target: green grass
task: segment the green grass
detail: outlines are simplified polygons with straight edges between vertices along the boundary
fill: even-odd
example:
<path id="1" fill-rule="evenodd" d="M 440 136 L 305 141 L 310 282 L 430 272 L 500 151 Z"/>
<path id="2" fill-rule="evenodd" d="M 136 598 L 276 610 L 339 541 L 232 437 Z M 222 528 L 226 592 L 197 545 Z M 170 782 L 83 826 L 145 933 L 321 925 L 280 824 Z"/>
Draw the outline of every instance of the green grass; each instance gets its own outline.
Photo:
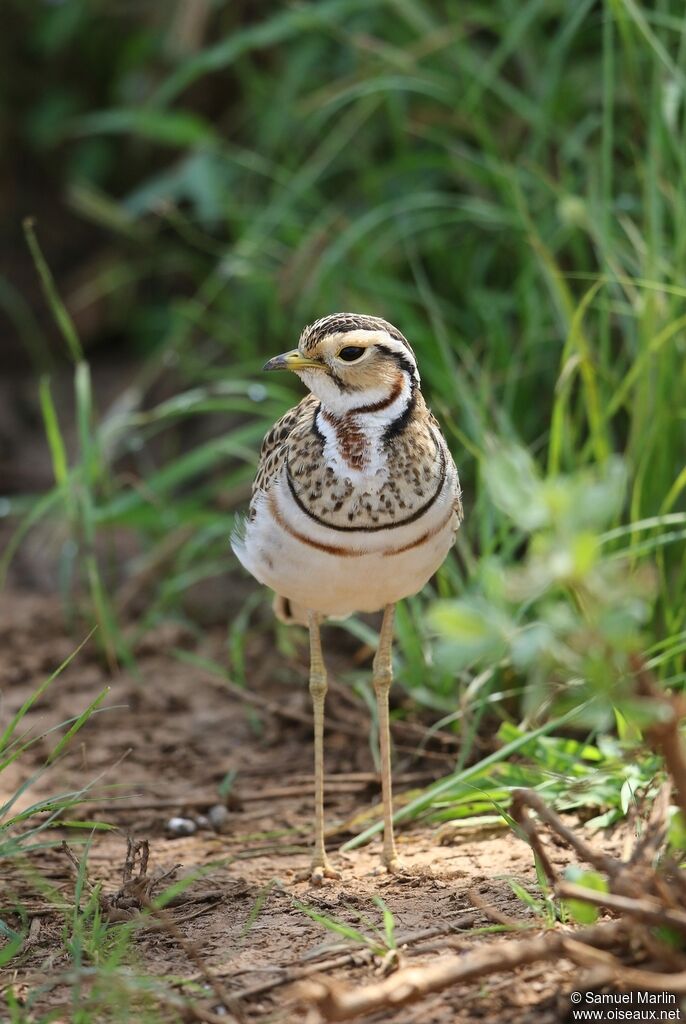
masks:
<path id="1" fill-rule="evenodd" d="M 306 904 L 294 899 L 294 906 L 314 921 L 341 938 L 370 951 L 376 956 L 382 957 L 396 949 L 395 932 L 396 923 L 392 913 L 381 898 L 377 896 L 372 898 L 375 906 L 381 913 L 381 922 L 378 924 L 354 907 L 349 905 L 344 905 L 348 916 L 359 922 L 359 928 Z"/>
<path id="2" fill-rule="evenodd" d="M 576 700 L 604 693 L 604 729 L 612 725 L 607 707 L 630 647 L 646 650 L 658 675 L 678 687 L 684 682 L 686 362 L 682 356 L 686 290 L 680 272 L 686 247 L 683 74 L 686 22 L 677 4 L 664 0 L 654 7 L 624 0 L 568 5 L 557 0 L 437 5 L 411 0 L 366 4 L 343 0 L 276 10 L 252 24 L 237 24 L 229 5 L 218 4 L 204 48 L 184 56 L 158 50 L 134 16 L 95 14 L 73 1 L 43 14 L 38 42 L 69 54 L 83 37 L 119 18 L 131 48 L 127 73 L 117 69 L 117 42 L 107 49 L 114 98 L 97 109 L 87 94 L 65 107 L 53 133 L 71 155 L 67 193 L 75 214 L 105 231 L 112 249 L 86 291 L 105 308 L 105 325 L 143 353 L 140 369 L 113 407 L 98 410 L 79 337 L 30 223 L 25 229 L 42 287 L 73 366 L 78 445 L 68 452 L 47 375 L 41 378 L 40 400 L 56 483 L 52 493 L 8 499 L 19 525 L 1 565 L 5 572 L 20 542 L 45 517 L 62 520 L 64 600 L 85 604 L 108 662 L 130 661 L 136 638 L 162 619 L 181 615 L 188 588 L 237 569 L 227 549 L 233 511 L 244 508 L 262 434 L 298 393 L 257 371 L 265 355 L 292 345 L 303 322 L 332 309 L 351 308 L 385 314 L 402 328 L 417 350 L 427 396 L 441 419 L 462 473 L 467 517 L 454 553 L 424 595 L 407 602 L 398 615 L 398 679 L 408 692 L 466 737 L 455 776 L 468 766 L 481 723 L 494 715 L 514 725 L 579 677 L 589 686 L 566 691 Z M 134 636 L 124 640 L 120 597 L 154 570 Z M 121 567 L 106 554 L 114 530 L 136 533 L 143 555 Z M 232 663 L 242 682 L 247 611 L 228 634 Z M 150 65 L 157 58 L 137 103 L 126 105 L 127 75 Z M 581 661 L 574 632 L 610 650 Z M 630 641 L 622 648 L 610 611 L 618 601 Z M 447 656 L 437 656 L 436 633 L 453 633 Z M 563 578 L 551 568 L 563 551 L 573 569 Z M 367 626 L 352 622 L 348 628 L 373 641 Z M 89 156 L 97 143 L 102 158 L 96 168 Z M 26 344 L 40 349 L 32 326 Z M 126 174 L 114 157 L 129 155 Z M 153 397 L 162 381 L 168 397 Z M 575 522 L 568 512 L 587 505 Z"/>
<path id="3" fill-rule="evenodd" d="M 72 827 L 96 829 L 111 827 L 103 822 L 83 821 L 71 822 L 65 812 L 86 802 L 92 782 L 78 790 L 44 797 L 18 811 L 14 806 L 63 754 L 75 736 L 87 723 L 109 692 L 108 686 L 80 713 L 38 734 L 33 734 L 32 730 L 19 731 L 26 716 L 41 699 L 45 692 L 69 665 L 91 637 L 87 637 L 29 696 L 8 722 L 0 738 L 0 773 L 27 756 L 27 752 L 49 737 L 52 744 L 43 764 L 28 777 L 0 806 L 0 857 L 11 858 L 58 842 L 49 838 L 51 829 Z"/>
<path id="4" fill-rule="evenodd" d="M 527 444 L 546 474 L 570 473 L 621 452 L 631 482 L 613 526 L 684 509 L 684 296 L 680 270 L 686 244 L 680 56 L 684 48 L 684 21 L 674 4 L 544 2 L 438 5 L 409 0 L 371 5 L 334 1 L 273 12 L 252 25 L 235 25 L 230 7 L 220 4 L 205 50 L 157 65 L 140 103 L 92 109 L 82 96 L 79 115 L 65 114 L 54 130 L 73 157 L 68 193 L 76 213 L 108 233 L 113 255 L 88 285 L 88 298 L 105 304 L 107 325 L 148 353 L 140 372 L 113 408 L 96 410 L 82 347 L 31 229 L 26 229 L 41 281 L 76 369 L 74 390 L 81 449 L 68 461 L 47 378 L 40 389 L 57 490 L 30 506 L 29 518 L 62 514 L 78 547 L 64 573 L 73 589 L 81 572 L 109 661 L 127 656 L 111 597 L 120 580 L 95 552 L 95 541 L 122 527 L 139 533 L 146 554 L 134 570 L 165 556 L 170 535 L 180 538 L 139 629 L 178 611 L 186 588 L 233 568 L 226 546 L 232 510 L 244 507 L 261 434 L 297 394 L 284 383 L 257 376 L 263 356 L 293 343 L 303 322 L 334 308 L 381 312 L 399 324 L 417 349 L 427 394 L 445 427 L 463 476 L 467 519 L 456 552 L 438 579 L 441 597 L 461 592 L 478 571 L 479 557 L 516 557 L 518 538 L 482 483 L 492 447 L 510 439 Z M 678 530 L 654 552 L 661 578 L 655 613 L 656 639 L 683 631 L 686 581 Z M 85 31 L 103 31 L 107 20 L 71 2 L 44 14 L 40 38 L 68 54 Z M 419 642 L 424 602 L 401 625 L 401 645 L 413 690 L 432 669 Z M 214 98 L 226 80 L 232 88 L 213 114 L 193 106 L 192 83 L 204 82 Z M 175 395 L 156 403 L 147 396 L 173 366 Z M 109 156 L 96 175 L 84 155 L 96 141 Z M 204 439 L 189 448 L 181 436 L 192 423 L 208 424 Z M 142 25 L 114 13 L 144 54 Z M 130 153 L 132 172 L 118 175 L 113 153 Z M 451 681 L 437 677 L 436 688 L 452 699 Z M 123 300 L 129 310 L 125 325 L 116 319 Z M 127 82 L 110 72 L 122 96 Z"/>
<path id="5" fill-rule="evenodd" d="M 137 10 L 70 1 L 42 7 L 29 29 L 35 51 L 51 58 L 39 97 L 18 76 L 14 115 L 18 149 L 50 175 L 70 214 L 108 243 L 85 286 L 66 297 L 42 224 L 26 228 L 40 283 L 75 378 L 70 416 L 55 405 L 51 377 L 57 359 L 26 297 L 0 278 L 0 301 L 37 365 L 36 391 L 55 477 L 52 489 L 41 495 L 8 495 L 1 507 L 15 520 L 15 536 L 0 559 L 3 578 L 28 534 L 46 521 L 56 525 L 63 600 L 93 622 L 106 661 L 130 663 L 137 638 L 163 619 L 186 617 L 184 597 L 193 585 L 238 571 L 227 547 L 234 513 L 246 505 L 261 436 L 300 392 L 258 370 L 266 356 L 293 346 L 303 323 L 335 309 L 384 314 L 401 328 L 417 351 L 426 395 L 444 427 L 463 479 L 466 518 L 454 552 L 426 592 L 398 612 L 397 679 L 414 702 L 465 738 L 456 768 L 397 815 L 434 822 L 504 814 L 512 787 L 534 785 L 561 807 L 593 807 L 600 823 L 620 816 L 660 767 L 636 747 L 648 710 L 633 699 L 627 656 L 640 650 L 662 683 L 681 690 L 686 680 L 686 358 L 686 194 L 686 17 L 678 0 L 579 1 L 333 0 L 269 6 L 252 22 L 222 0 L 213 5 L 205 37 L 194 50 L 176 44 L 171 21 L 157 32 Z M 95 303 L 101 314 L 100 334 L 139 356 L 138 368 L 113 406 L 101 408 L 92 387 L 89 347 L 74 328 L 77 312 Z M 253 606 L 247 604 L 226 639 L 235 679 L 250 679 L 244 644 Z M 140 554 L 122 566 L 111 554 L 110 539 L 121 530 L 136 536 Z M 146 604 L 132 631 L 125 632 L 127 591 L 141 585 Z M 499 727 L 500 749 L 480 759 L 475 742 Z M 345 628 L 373 643 L 370 627 L 353 620 Z M 573 724 L 575 740 L 544 735 Z M 66 442 L 66 418 L 76 421 L 76 445 Z M 569 704 L 586 705 L 585 717 L 574 719 Z"/>

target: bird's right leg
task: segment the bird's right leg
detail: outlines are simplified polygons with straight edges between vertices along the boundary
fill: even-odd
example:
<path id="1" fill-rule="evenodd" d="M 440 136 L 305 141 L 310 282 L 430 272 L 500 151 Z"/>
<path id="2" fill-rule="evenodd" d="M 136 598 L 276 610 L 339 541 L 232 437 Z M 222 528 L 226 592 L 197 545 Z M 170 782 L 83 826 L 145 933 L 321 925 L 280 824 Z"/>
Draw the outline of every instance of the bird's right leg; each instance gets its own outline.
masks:
<path id="1" fill-rule="evenodd" d="M 308 622 L 310 641 L 310 682 L 309 686 L 313 705 L 314 729 L 315 806 L 315 840 L 311 865 L 309 870 L 298 875 L 298 879 L 309 878 L 313 884 L 321 884 L 324 878 L 339 879 L 341 874 L 331 866 L 326 854 L 324 840 L 324 820 L 323 797 L 324 772 L 323 755 L 324 710 L 327 687 L 326 670 L 322 654 L 320 634 L 319 617 L 316 612 L 308 612 Z"/>
<path id="2" fill-rule="evenodd" d="M 382 783 L 382 795 L 384 826 L 383 849 L 383 865 L 381 869 L 393 873 L 398 873 L 402 870 L 394 840 L 389 716 L 389 692 L 392 682 L 392 657 L 393 629 L 395 605 L 391 604 L 385 607 L 378 647 L 373 664 L 373 686 L 377 699 L 378 721 Z"/>

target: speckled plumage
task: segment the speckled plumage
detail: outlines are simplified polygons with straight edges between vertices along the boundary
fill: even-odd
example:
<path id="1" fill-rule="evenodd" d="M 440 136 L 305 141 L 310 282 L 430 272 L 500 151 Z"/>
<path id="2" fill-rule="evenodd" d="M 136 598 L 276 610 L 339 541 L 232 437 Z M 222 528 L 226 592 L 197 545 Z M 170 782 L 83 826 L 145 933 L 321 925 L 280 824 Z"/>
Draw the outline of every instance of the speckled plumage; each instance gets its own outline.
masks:
<path id="1" fill-rule="evenodd" d="M 426 508 L 435 498 L 445 477 L 448 454 L 436 420 L 426 409 L 422 397 L 412 426 L 389 440 L 386 453 L 388 476 L 379 488 L 366 491 L 354 486 L 351 480 L 328 465 L 324 457 L 324 441 L 316 426 L 317 415 L 325 415 L 315 397 L 309 395 L 277 422 L 263 441 L 258 471 L 253 487 L 253 509 L 260 494 L 268 491 L 272 482 L 284 468 L 290 490 L 301 509 L 315 521 L 339 531 L 373 530 L 402 525 Z M 363 462 L 366 439 L 363 430 L 344 423 L 338 424 L 337 435 L 351 469 L 359 470 Z M 456 496 L 459 519 L 462 515 L 459 492 Z"/>
<path id="2" fill-rule="evenodd" d="M 384 819 L 383 868 L 391 872 L 401 870 L 393 835 L 388 699 L 392 676 L 391 653 L 395 602 L 420 590 L 445 559 L 463 516 L 458 472 L 438 424 L 423 400 L 415 356 L 405 337 L 387 321 L 366 315 L 341 313 L 325 317 L 303 329 L 297 349 L 270 360 L 264 369 L 293 369 L 311 392 L 277 422 L 264 439 L 247 520 L 231 540 L 241 562 L 256 578 L 276 591 L 275 610 L 282 619 L 307 623 L 310 635 L 310 691 L 313 699 L 315 766 L 315 840 L 311 866 L 305 874 L 315 883 L 339 876 L 325 852 L 323 802 L 323 718 L 327 683 L 319 630 L 320 618 L 384 609 L 378 649 L 373 663 L 373 685 L 377 700 Z"/>
<path id="3" fill-rule="evenodd" d="M 305 328 L 297 352 L 309 356 L 346 343 L 351 337 L 374 348 L 374 363 L 363 373 L 335 363 L 326 365 L 327 387 L 336 387 L 336 409 L 312 392 L 278 421 L 264 439 L 245 532 L 233 541 L 237 553 L 251 573 L 301 609 L 301 618 L 312 600 L 323 614 L 344 615 L 357 610 L 373 610 L 421 588 L 443 559 L 463 516 L 457 471 L 437 422 L 424 403 L 412 348 L 400 332 L 381 318 L 335 313 Z M 350 581 L 351 569 L 342 569 L 342 561 L 356 560 L 358 578 L 375 572 L 375 586 L 363 594 Z M 322 390 L 321 371 L 299 373 L 313 389 Z M 389 576 L 387 601 L 379 573 Z M 342 394 L 349 407 L 340 408 Z"/>

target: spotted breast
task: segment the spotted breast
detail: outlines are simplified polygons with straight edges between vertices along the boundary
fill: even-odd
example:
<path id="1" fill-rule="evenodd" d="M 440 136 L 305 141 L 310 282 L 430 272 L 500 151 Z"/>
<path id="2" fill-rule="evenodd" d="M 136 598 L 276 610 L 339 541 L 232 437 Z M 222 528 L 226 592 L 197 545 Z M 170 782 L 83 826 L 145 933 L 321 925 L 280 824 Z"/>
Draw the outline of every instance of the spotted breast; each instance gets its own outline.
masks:
<path id="1" fill-rule="evenodd" d="M 437 422 L 428 410 L 420 389 L 420 377 L 411 347 L 397 329 L 378 318 L 336 313 L 304 330 L 297 350 L 268 362 L 267 368 L 292 368 L 312 392 L 277 422 L 264 441 L 247 521 L 234 533 L 233 547 L 244 566 L 283 600 L 277 606 L 304 621 L 307 609 L 332 617 L 378 610 L 420 590 L 445 559 L 463 516 L 458 473 Z"/>

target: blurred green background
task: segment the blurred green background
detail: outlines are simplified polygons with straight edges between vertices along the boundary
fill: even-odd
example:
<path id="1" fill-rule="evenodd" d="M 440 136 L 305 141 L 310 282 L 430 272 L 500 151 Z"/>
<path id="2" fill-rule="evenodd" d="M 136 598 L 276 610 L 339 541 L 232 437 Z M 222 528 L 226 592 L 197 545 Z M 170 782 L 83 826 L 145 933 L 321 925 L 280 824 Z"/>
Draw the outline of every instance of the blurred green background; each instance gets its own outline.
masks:
<path id="1" fill-rule="evenodd" d="M 651 725 L 679 713 L 658 688 L 684 691 L 686 679 L 686 11 L 679 0 L 3 0 L 0 46 L 0 583 L 6 609 L 0 770 L 7 794 L 0 812 L 0 855 L 47 898 L 62 869 L 39 881 L 45 860 L 28 874 L 26 854 L 83 836 L 74 904 L 55 890 L 48 901 L 64 919 L 37 942 L 24 910 L 0 917 L 1 960 L 20 968 L 39 956 L 41 973 L 23 1010 L 8 987 L 12 1020 L 27 1021 L 50 970 L 69 987 L 76 1020 L 164 1020 L 149 1000 L 179 990 L 178 975 L 148 975 L 135 929 L 103 918 L 99 882 L 86 898 L 92 831 L 113 829 L 92 789 L 114 761 L 104 792 L 174 790 L 184 766 L 161 724 L 175 716 L 209 763 L 195 782 L 211 795 L 225 757 L 209 741 L 240 708 L 245 734 L 280 764 L 288 743 L 301 747 L 305 729 L 291 718 L 265 728 L 274 707 L 305 693 L 306 636 L 274 623 L 268 593 L 242 572 L 228 546 L 235 515 L 246 510 L 262 437 L 302 392 L 297 381 L 259 372 L 267 357 L 294 346 L 305 323 L 333 311 L 355 311 L 385 316 L 402 330 L 417 352 L 425 391 L 460 468 L 466 518 L 450 556 L 429 587 L 398 607 L 392 708 L 395 769 L 428 764 L 430 784 L 401 793 L 394 818 L 443 828 L 427 844 L 514 822 L 508 809 L 514 790 L 532 786 L 545 802 L 593 829 L 632 816 L 626 834 L 636 831 L 664 776 Z M 342 732 L 337 768 L 356 768 L 367 721 L 373 755 L 377 748 L 369 662 L 377 637 L 374 616 L 325 628 L 329 666 L 365 706 L 356 745 Z M 513 892 L 540 921 L 569 920 L 539 871 L 540 900 L 512 880 Z M 103 734 L 129 716 L 137 754 L 127 764 Z M 345 850 L 361 845 L 382 827 L 357 817 L 341 824 Z M 87 642 L 87 671 L 60 682 L 61 704 L 45 691 Z M 300 842 L 304 823 L 289 814 L 270 839 Z M 179 662 L 200 702 L 173 704 Z M 683 820 L 672 816 L 668 846 L 678 861 L 685 848 Z M 237 943 L 242 946 L 275 881 L 260 891 Z M 236 819 L 239 845 L 236 861 L 261 839 Z M 332 686 L 333 723 L 346 721 L 346 690 Z M 74 739 L 95 715 L 119 707 L 122 717 L 92 722 L 89 740 Z M 215 791 L 224 805 L 235 777 L 234 761 Z M 205 691 L 208 675 L 228 685 L 229 701 Z M 156 858 L 163 847 L 161 818 L 153 828 Z M 61 754 L 72 744 L 74 774 Z"/>
<path id="2" fill-rule="evenodd" d="M 246 505 L 262 434 L 298 394 L 296 383 L 258 374 L 265 357 L 294 345 L 304 323 L 337 309 L 374 313 L 394 321 L 416 347 L 428 399 L 442 423 L 464 480 L 466 519 L 456 550 L 423 598 L 408 602 L 399 619 L 402 680 L 416 699 L 447 711 L 464 692 L 524 694 L 519 714 L 541 709 L 558 687 L 613 691 L 625 677 L 628 652 L 641 649 L 671 685 L 683 684 L 686 396 L 686 206 L 684 194 L 686 17 L 680 0 L 471 0 L 334 0 L 260 4 L 214 0 L 6 0 L 1 53 L 2 209 L 3 410 L 0 421 L 4 553 L 0 570 L 14 584 L 60 588 L 69 612 L 95 620 L 110 664 L 131 659 L 130 618 L 138 635 L 169 616 L 196 624 L 226 618 L 243 631 L 249 590 L 227 547 L 233 514 Z M 36 217 L 32 256 L 21 230 L 27 216 Z M 350 623 L 357 635 L 370 639 L 369 626 Z"/>

